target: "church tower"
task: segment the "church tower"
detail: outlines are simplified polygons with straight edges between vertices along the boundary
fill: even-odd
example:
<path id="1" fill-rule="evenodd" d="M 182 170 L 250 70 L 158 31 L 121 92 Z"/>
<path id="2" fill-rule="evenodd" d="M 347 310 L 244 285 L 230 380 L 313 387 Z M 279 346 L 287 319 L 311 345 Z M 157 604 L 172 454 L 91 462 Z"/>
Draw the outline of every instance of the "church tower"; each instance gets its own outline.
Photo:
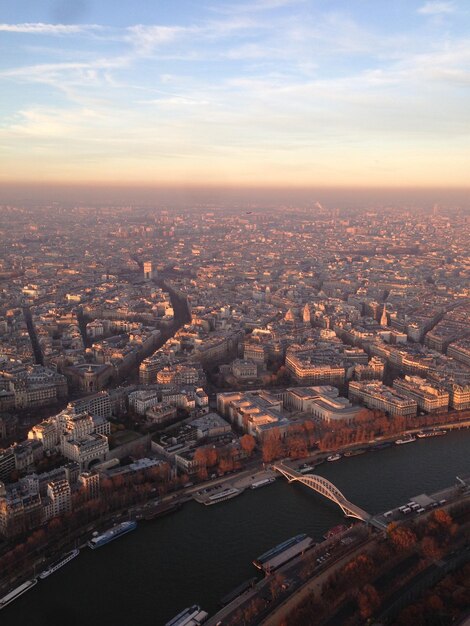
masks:
<path id="1" fill-rule="evenodd" d="M 388 318 L 386 310 L 386 306 L 384 303 L 383 310 L 380 320 L 380 325 L 383 326 L 388 326 Z"/>
<path id="2" fill-rule="evenodd" d="M 305 324 L 310 324 L 311 320 L 311 315 L 310 310 L 308 304 L 305 304 L 304 308 L 303 309 L 302 319 Z"/>
<path id="3" fill-rule="evenodd" d="M 293 312 L 291 308 L 289 308 L 289 309 L 284 317 L 285 321 L 294 322 L 295 320 L 295 318 Z"/>

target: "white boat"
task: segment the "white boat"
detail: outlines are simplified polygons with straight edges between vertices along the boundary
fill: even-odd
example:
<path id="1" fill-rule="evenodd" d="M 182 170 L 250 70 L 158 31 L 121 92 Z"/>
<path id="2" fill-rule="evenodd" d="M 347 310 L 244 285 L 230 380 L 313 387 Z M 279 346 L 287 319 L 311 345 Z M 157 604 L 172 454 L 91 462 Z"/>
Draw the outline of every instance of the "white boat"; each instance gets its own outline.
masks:
<path id="1" fill-rule="evenodd" d="M 66 554 L 58 560 L 53 563 L 45 570 L 39 575 L 39 579 L 44 579 L 62 567 L 76 557 L 79 553 L 79 549 L 75 549 L 70 552 Z"/>
<path id="2" fill-rule="evenodd" d="M 242 490 L 234 488 L 228 488 L 216 494 L 212 495 L 206 500 L 204 502 L 205 505 L 211 505 L 230 499 L 239 495 L 242 493 Z"/>
<path id="3" fill-rule="evenodd" d="M 332 455 L 331 455 L 327 457 L 327 461 L 332 462 L 339 460 L 342 456 L 341 454 L 337 453 Z"/>
<path id="4" fill-rule="evenodd" d="M 32 579 L 34 580 L 29 580 L 24 583 L 16 588 L 0 599 L 0 609 L 2 609 L 22 595 L 27 591 L 37 584 L 37 579 Z"/>
<path id="5" fill-rule="evenodd" d="M 134 521 L 125 521 L 109 529 L 102 534 L 92 538 L 88 543 L 88 546 L 92 549 L 96 549 L 120 537 L 125 534 L 134 530 L 137 528 L 137 523 Z"/>
<path id="6" fill-rule="evenodd" d="M 404 437 L 396 440 L 395 443 L 395 444 L 400 445 L 410 443 L 416 441 L 416 438 L 410 435 L 408 435 Z"/>
<path id="7" fill-rule="evenodd" d="M 436 429 L 436 430 L 421 432 L 417 433 L 417 437 L 420 438 L 426 438 L 438 436 L 445 435 L 447 431 L 446 430 L 442 430 Z"/>
<path id="8" fill-rule="evenodd" d="M 274 477 L 271 477 L 256 481 L 252 483 L 250 488 L 253 489 L 257 489 L 268 485 L 273 483 L 276 479 Z"/>

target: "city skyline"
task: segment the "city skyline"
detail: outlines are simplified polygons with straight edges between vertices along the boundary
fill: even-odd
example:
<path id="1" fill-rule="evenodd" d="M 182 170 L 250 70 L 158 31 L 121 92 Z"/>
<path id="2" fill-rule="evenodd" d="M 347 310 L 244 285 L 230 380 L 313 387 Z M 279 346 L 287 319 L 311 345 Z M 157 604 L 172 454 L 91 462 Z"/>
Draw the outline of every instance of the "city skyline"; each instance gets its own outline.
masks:
<path id="1" fill-rule="evenodd" d="M 426 1 L 388 3 L 263 0 L 252 3 L 209 3 L 181 2 L 176 6 L 148 7 L 140 1 L 127 8 L 104 1 L 91 3 L 22 3 L 0 8 L 1 54 L 0 80 L 3 92 L 0 138 L 3 149 L 0 183 L 12 189 L 24 183 L 57 185 L 188 186 L 223 187 L 467 188 L 469 114 L 467 105 L 470 13 L 464 2 Z"/>

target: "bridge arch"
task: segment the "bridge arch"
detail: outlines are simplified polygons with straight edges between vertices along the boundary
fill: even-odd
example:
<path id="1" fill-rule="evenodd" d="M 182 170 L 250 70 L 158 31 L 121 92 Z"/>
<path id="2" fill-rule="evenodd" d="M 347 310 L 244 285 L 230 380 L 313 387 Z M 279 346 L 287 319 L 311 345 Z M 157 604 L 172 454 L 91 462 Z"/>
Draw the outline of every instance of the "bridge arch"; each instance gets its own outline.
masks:
<path id="1" fill-rule="evenodd" d="M 313 474 L 301 474 L 295 470 L 286 467 L 282 464 L 277 464 L 272 467 L 288 479 L 288 483 L 299 482 L 305 485 L 337 504 L 341 509 L 345 516 L 355 518 L 364 521 L 368 521 L 371 516 L 359 507 L 348 501 L 344 495 L 335 485 L 325 478 L 321 476 Z"/>

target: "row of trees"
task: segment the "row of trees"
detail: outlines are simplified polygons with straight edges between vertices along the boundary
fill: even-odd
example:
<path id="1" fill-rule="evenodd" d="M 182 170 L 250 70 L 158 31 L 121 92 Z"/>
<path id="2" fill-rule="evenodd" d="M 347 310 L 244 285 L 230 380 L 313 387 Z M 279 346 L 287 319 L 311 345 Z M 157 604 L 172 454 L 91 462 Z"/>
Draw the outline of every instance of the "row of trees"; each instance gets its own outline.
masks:
<path id="1" fill-rule="evenodd" d="M 434 624 L 453 624 L 468 610 L 470 603 L 470 562 L 450 574 L 426 592 L 419 600 L 402 610 L 396 619 L 397 626 L 426 626 Z"/>
<path id="2" fill-rule="evenodd" d="M 349 445 L 366 443 L 378 437 L 391 437 L 413 428 L 419 428 L 441 424 L 445 421 L 445 414 L 436 414 L 407 418 L 399 416 L 393 417 L 388 417 L 381 411 L 363 408 L 357 415 L 355 421 L 349 424 L 344 422 L 322 423 L 307 419 L 300 423 L 290 425 L 284 433 L 274 427 L 265 437 L 261 445 L 263 460 L 269 462 L 282 457 L 300 458 L 308 456 L 309 452 L 315 448 L 322 450 L 335 450 Z"/>
<path id="3" fill-rule="evenodd" d="M 250 458 L 256 446 L 256 441 L 251 435 L 245 434 L 240 439 L 240 448 L 231 444 L 222 447 L 208 446 L 202 446 L 196 449 L 194 456 L 194 460 L 199 465 L 198 476 L 199 480 L 206 480 L 211 471 L 221 475 L 241 467 L 240 458 L 243 456 Z"/>
<path id="4" fill-rule="evenodd" d="M 264 462 L 270 462 L 276 459 L 288 456 L 292 458 L 302 458 L 308 456 L 309 450 L 315 447 L 318 435 L 318 429 L 315 423 L 311 420 L 307 419 L 301 423 L 295 423 L 290 425 L 283 436 L 278 428 L 273 428 L 268 435 L 265 436 L 261 444 L 262 457 Z"/>

